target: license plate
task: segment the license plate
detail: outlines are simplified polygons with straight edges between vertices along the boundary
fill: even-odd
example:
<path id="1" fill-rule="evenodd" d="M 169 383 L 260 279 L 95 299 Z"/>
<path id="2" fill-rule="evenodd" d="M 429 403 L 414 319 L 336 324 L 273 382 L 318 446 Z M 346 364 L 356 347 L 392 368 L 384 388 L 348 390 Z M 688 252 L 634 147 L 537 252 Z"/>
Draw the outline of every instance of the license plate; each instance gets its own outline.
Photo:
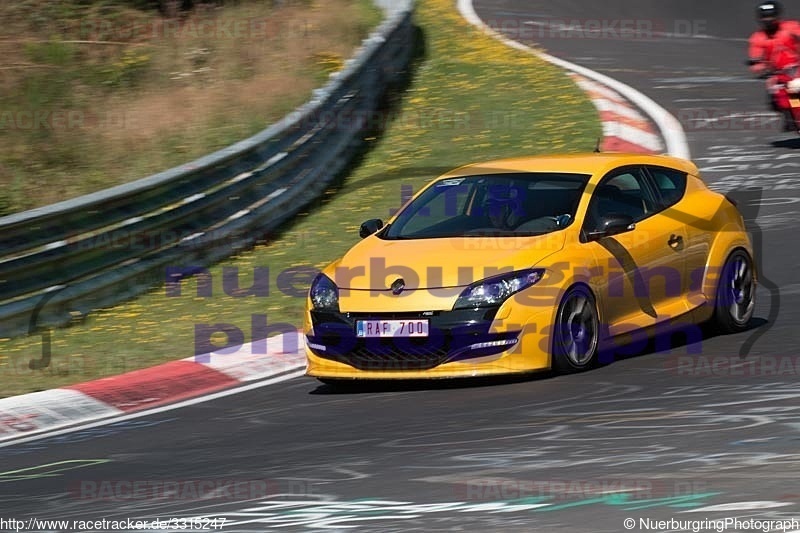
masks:
<path id="1" fill-rule="evenodd" d="M 427 319 L 415 319 L 411 320 L 358 320 L 356 323 L 356 336 L 362 338 L 385 337 L 391 338 L 404 337 L 428 337 L 429 333 L 429 323 Z"/>

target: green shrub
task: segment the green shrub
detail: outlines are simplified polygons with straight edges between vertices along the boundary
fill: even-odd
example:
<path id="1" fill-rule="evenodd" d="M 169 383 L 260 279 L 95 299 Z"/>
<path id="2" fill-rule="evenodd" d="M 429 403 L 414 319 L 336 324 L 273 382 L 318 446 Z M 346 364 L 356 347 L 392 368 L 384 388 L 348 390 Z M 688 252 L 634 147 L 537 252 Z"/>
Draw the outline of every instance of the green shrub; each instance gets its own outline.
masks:
<path id="1" fill-rule="evenodd" d="M 75 56 L 75 48 L 70 44 L 55 40 L 42 43 L 31 42 L 25 44 L 24 48 L 27 58 L 32 62 L 36 63 L 62 67 L 69 66 L 72 62 Z"/>

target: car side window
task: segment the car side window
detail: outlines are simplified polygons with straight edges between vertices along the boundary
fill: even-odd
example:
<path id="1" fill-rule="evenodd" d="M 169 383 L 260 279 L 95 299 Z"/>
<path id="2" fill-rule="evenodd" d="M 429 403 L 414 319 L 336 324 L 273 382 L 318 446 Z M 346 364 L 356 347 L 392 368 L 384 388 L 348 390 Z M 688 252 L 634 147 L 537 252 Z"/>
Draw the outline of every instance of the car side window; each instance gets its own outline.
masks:
<path id="1" fill-rule="evenodd" d="M 660 194 L 660 207 L 663 209 L 670 207 L 679 201 L 685 193 L 687 177 L 686 173 L 677 170 L 658 167 L 647 167 Z"/>
<path id="2" fill-rule="evenodd" d="M 592 196 L 588 209 L 586 226 L 590 231 L 599 227 L 601 218 L 608 215 L 627 215 L 637 222 L 651 215 L 655 210 L 654 204 L 646 184 L 644 174 L 640 168 L 619 171 L 604 178 L 598 185 Z"/>

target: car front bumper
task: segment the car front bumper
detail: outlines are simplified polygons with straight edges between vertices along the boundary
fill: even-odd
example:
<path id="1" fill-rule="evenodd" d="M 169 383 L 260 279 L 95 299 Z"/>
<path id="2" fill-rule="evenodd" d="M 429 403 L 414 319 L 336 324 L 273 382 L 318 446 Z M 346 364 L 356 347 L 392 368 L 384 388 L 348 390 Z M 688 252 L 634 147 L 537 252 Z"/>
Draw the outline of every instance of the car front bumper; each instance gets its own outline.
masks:
<path id="1" fill-rule="evenodd" d="M 335 313 L 311 311 L 309 315 L 311 327 L 306 333 L 307 375 L 324 378 L 397 379 L 460 377 L 521 373 L 550 369 L 550 343 L 549 328 L 551 313 L 544 311 L 532 316 L 522 325 L 496 319 L 496 309 L 407 313 Z M 431 334 L 425 338 L 358 338 L 355 333 L 355 321 L 366 318 L 411 320 L 423 318 L 429 320 Z"/>

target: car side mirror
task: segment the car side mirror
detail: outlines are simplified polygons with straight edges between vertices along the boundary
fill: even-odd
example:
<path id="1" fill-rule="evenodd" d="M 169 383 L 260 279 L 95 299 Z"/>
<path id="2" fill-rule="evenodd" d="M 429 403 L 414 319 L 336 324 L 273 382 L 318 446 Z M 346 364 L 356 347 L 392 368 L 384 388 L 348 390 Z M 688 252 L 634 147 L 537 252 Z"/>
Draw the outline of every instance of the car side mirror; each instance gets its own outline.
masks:
<path id="1" fill-rule="evenodd" d="M 359 234 L 361 238 L 365 238 L 377 232 L 382 229 L 384 225 L 382 219 L 370 219 L 361 224 Z"/>
<path id="2" fill-rule="evenodd" d="M 628 232 L 635 229 L 635 223 L 632 217 L 628 215 L 616 214 L 610 214 L 601 217 L 597 229 L 591 231 L 586 235 L 589 241 L 598 240 L 602 238 Z"/>

